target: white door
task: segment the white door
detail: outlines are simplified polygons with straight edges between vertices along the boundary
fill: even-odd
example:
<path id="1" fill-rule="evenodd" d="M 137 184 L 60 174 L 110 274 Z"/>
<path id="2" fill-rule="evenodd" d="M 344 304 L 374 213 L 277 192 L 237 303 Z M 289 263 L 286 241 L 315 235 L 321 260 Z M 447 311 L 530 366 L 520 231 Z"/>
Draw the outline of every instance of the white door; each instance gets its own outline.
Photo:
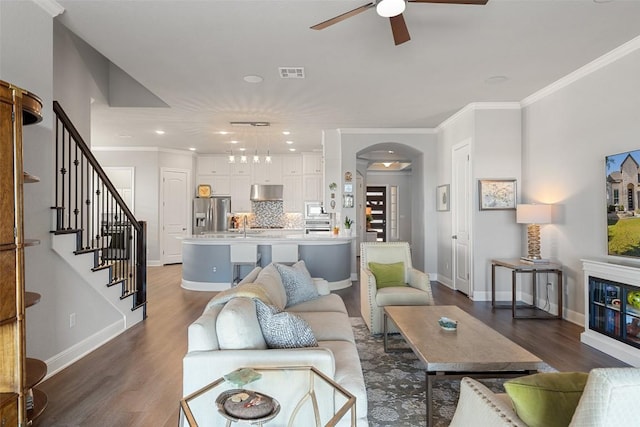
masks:
<path id="1" fill-rule="evenodd" d="M 189 189 L 189 185 L 190 179 L 188 170 L 168 169 L 162 167 L 161 174 L 162 174 L 161 189 L 162 198 L 161 202 L 162 210 L 162 243 L 161 252 L 162 264 L 182 263 L 182 242 L 180 238 L 189 234 L 189 216 L 191 200 Z"/>
<path id="2" fill-rule="evenodd" d="M 469 296 L 472 292 L 471 273 L 470 229 L 471 225 L 471 177 L 470 140 L 467 140 L 453 147 L 452 158 L 452 194 L 451 201 L 452 219 L 453 281 L 453 288 Z"/>

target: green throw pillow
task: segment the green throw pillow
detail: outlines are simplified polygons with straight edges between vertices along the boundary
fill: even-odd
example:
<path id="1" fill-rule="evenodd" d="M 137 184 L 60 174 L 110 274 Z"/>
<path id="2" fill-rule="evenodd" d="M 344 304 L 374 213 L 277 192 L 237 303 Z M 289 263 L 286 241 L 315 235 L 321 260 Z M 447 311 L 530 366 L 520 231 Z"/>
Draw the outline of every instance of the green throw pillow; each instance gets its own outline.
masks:
<path id="1" fill-rule="evenodd" d="M 376 286 L 378 289 L 386 287 L 401 286 L 406 286 L 404 278 L 404 262 L 399 262 L 390 264 L 386 264 L 371 262 L 367 263 L 376 280 Z"/>
<path id="2" fill-rule="evenodd" d="M 520 419 L 530 427 L 568 427 L 580 399 L 588 377 L 588 373 L 576 372 L 554 372 L 552 373 L 540 373 L 514 379 L 504 383 L 504 387 L 512 402 L 515 411 Z"/>

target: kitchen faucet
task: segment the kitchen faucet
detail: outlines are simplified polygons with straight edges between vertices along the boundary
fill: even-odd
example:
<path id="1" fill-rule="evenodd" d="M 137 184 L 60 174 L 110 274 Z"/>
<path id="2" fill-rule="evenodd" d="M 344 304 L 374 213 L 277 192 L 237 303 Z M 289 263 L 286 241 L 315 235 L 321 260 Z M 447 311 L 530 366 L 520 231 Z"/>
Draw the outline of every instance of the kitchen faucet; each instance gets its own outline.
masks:
<path id="1" fill-rule="evenodd" d="M 247 234 L 246 229 L 248 220 L 247 219 L 247 215 L 244 215 L 243 220 L 243 230 L 244 238 L 246 238 Z"/>

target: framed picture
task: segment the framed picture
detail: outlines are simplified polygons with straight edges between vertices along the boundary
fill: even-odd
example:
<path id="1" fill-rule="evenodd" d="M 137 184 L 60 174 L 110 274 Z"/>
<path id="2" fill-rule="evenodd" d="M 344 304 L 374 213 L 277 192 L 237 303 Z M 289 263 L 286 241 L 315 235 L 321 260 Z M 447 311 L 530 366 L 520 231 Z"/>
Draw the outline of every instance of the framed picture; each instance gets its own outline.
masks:
<path id="1" fill-rule="evenodd" d="M 441 185 L 437 187 L 436 193 L 437 197 L 436 210 L 439 211 L 449 211 L 450 207 L 450 198 L 449 194 L 450 186 L 451 185 L 447 184 L 445 185 Z"/>
<path id="2" fill-rule="evenodd" d="M 479 206 L 480 210 L 516 210 L 516 179 L 481 179 L 479 182 Z"/>

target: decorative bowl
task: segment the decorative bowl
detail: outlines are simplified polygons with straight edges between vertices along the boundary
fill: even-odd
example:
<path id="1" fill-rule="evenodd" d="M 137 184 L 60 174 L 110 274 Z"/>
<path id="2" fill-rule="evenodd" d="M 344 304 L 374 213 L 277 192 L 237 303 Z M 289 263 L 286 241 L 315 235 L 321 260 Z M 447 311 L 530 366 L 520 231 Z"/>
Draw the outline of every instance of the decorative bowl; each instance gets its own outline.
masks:
<path id="1" fill-rule="evenodd" d="M 446 317 L 441 317 L 438 321 L 439 326 L 443 329 L 449 331 L 456 331 L 457 329 L 457 321 Z"/>

